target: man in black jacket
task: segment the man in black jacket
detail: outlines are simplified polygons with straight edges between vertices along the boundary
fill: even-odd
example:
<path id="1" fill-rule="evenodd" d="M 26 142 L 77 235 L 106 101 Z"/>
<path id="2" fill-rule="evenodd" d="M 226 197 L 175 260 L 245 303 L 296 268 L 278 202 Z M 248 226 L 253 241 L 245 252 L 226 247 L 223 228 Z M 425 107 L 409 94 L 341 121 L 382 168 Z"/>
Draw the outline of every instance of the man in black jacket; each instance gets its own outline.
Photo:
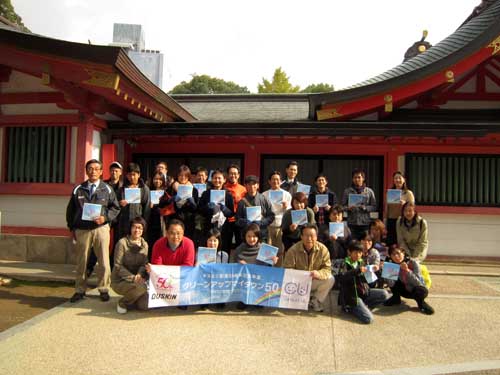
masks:
<path id="1" fill-rule="evenodd" d="M 85 165 L 88 180 L 75 187 L 68 204 L 66 213 L 67 227 L 72 231 L 75 242 L 76 260 L 76 269 L 75 292 L 69 302 L 76 302 L 84 297 L 87 284 L 86 267 L 89 253 L 93 247 L 99 262 L 99 268 L 97 272 L 99 293 L 102 301 L 109 301 L 108 290 L 110 283 L 109 245 L 110 239 L 110 230 L 109 225 L 119 213 L 120 209 L 113 189 L 108 185 L 100 180 L 102 173 L 102 162 L 91 158 Z"/>
<path id="2" fill-rule="evenodd" d="M 298 180 L 297 176 L 298 174 L 298 163 L 295 161 L 291 161 L 287 164 L 286 169 L 286 177 L 283 181 L 281 185 L 282 189 L 287 191 L 293 196 L 297 191 L 299 183 L 300 184 L 301 184 Z"/>
<path id="3" fill-rule="evenodd" d="M 260 227 L 262 242 L 267 242 L 268 226 L 274 221 L 275 217 L 270 201 L 265 196 L 259 192 L 259 184 L 257 176 L 253 175 L 250 175 L 245 178 L 245 187 L 247 192 L 243 198 L 238 203 L 236 215 L 236 225 L 239 227 L 242 234 L 242 238 L 244 242 L 243 232 L 246 226 L 254 222 Z M 251 207 L 256 206 L 260 207 L 260 219 L 253 220 L 247 216 L 247 208 Z"/>

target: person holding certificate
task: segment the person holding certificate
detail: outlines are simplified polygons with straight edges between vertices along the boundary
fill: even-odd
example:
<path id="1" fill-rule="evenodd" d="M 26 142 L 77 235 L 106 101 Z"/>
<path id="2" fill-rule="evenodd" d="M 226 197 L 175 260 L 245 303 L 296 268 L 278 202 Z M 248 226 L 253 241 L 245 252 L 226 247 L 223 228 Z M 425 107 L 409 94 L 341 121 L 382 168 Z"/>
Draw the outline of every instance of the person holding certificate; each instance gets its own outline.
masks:
<path id="1" fill-rule="evenodd" d="M 291 208 L 284 213 L 281 226 L 283 235 L 282 239 L 285 251 L 287 251 L 291 246 L 300 241 L 301 232 L 301 228 L 308 224 L 315 224 L 314 213 L 312 209 L 308 207 L 308 200 L 306 194 L 302 192 L 298 192 L 293 195 L 292 199 Z"/>
<path id="2" fill-rule="evenodd" d="M 73 234 L 75 244 L 76 260 L 75 292 L 69 301 L 73 303 L 84 298 L 87 285 L 87 275 L 86 271 L 89 252 L 93 249 L 97 256 L 99 263 L 97 271 L 98 283 L 97 287 L 102 301 L 109 301 L 108 290 L 110 283 L 109 245 L 110 239 L 110 229 L 109 224 L 116 218 L 120 211 L 116 196 L 112 188 L 100 180 L 102 173 L 102 163 L 94 158 L 86 163 L 85 168 L 88 180 L 77 186 L 73 191 L 66 210 L 66 219 L 68 227 Z"/>
<path id="3" fill-rule="evenodd" d="M 281 182 L 281 173 L 278 171 L 273 171 L 269 176 L 268 182 L 271 188 L 262 194 L 270 201 L 272 210 L 275 216 L 274 221 L 268 226 L 268 238 L 267 243 L 278 248 L 279 249 L 278 256 L 278 266 L 281 266 L 284 254 L 284 246 L 282 240 L 282 231 L 281 227 L 283 214 L 291 207 L 291 196 L 289 192 L 280 188 Z"/>
<path id="4" fill-rule="evenodd" d="M 191 182 L 191 172 L 189 167 L 185 165 L 181 165 L 178 171 L 176 180 L 172 186 L 174 194 L 173 198 L 175 203 L 174 205 L 175 213 L 173 217 L 182 221 L 185 226 L 185 233 L 188 238 L 193 238 L 195 229 L 195 215 L 198 205 L 198 191 Z"/>
<path id="5" fill-rule="evenodd" d="M 118 198 L 121 209 L 118 221 L 118 226 L 119 238 L 126 236 L 129 232 L 130 224 L 131 220 L 139 216 L 144 218 L 148 222 L 151 208 L 150 189 L 144 182 L 141 177 L 141 171 L 139 165 L 135 163 L 129 163 L 126 170 L 127 173 L 123 188 L 119 190 Z"/>
<path id="6" fill-rule="evenodd" d="M 211 186 L 207 186 L 207 190 L 203 192 L 199 201 L 199 211 L 205 218 L 204 222 L 205 226 L 204 231 L 205 237 L 207 232 L 213 228 L 217 229 L 224 233 L 231 230 L 229 223 L 227 222 L 227 218 L 235 216 L 233 196 L 223 188 L 225 181 L 225 175 L 223 171 L 219 169 L 215 169 L 212 174 Z M 223 243 L 221 249 L 229 254 L 231 249 L 229 248 L 225 248 Z"/>
<path id="7" fill-rule="evenodd" d="M 151 209 L 147 229 L 147 239 L 149 251 L 149 258 L 151 255 L 152 247 L 156 241 L 164 235 L 164 222 L 162 216 L 162 211 L 159 205 L 160 200 L 165 193 L 166 187 L 166 181 L 165 177 L 162 173 L 156 172 L 151 179 L 149 184 L 150 188 L 151 203 L 150 204 Z"/>
<path id="8" fill-rule="evenodd" d="M 366 176 L 364 171 L 360 169 L 354 169 L 352 173 L 352 185 L 344 190 L 342 198 L 342 205 L 345 207 L 348 214 L 348 224 L 352 234 L 353 238 L 359 240 L 364 232 L 369 230 L 369 225 L 371 220 L 370 216 L 370 212 L 375 212 L 377 208 L 375 195 L 372 189 L 366 186 Z"/>
<path id="9" fill-rule="evenodd" d="M 397 243 L 396 222 L 401 213 L 402 206 L 407 202 L 415 203 L 414 195 L 411 190 L 408 189 L 406 179 L 402 173 L 396 170 L 393 175 L 393 185 L 389 191 L 399 190 L 399 194 L 398 199 L 391 201 L 387 199 L 386 213 L 387 217 L 387 245 L 389 246 Z"/>
<path id="10" fill-rule="evenodd" d="M 319 233 L 323 233 L 327 227 L 328 229 L 328 215 L 331 207 L 337 204 L 337 198 L 335 193 L 328 188 L 328 180 L 325 174 L 318 174 L 315 179 L 315 186 L 308 197 L 308 204 L 315 214 L 315 220 L 319 229 Z"/>
<path id="11" fill-rule="evenodd" d="M 257 176 L 253 175 L 247 175 L 244 180 L 247 193 L 245 195 L 240 201 L 236 213 L 236 224 L 240 229 L 243 232 L 248 225 L 253 222 L 259 226 L 262 239 L 262 241 L 267 243 L 268 233 L 268 226 L 273 223 L 275 216 L 269 201 L 264 195 L 259 192 L 259 184 Z M 248 215 L 252 212 L 257 215 Z"/>

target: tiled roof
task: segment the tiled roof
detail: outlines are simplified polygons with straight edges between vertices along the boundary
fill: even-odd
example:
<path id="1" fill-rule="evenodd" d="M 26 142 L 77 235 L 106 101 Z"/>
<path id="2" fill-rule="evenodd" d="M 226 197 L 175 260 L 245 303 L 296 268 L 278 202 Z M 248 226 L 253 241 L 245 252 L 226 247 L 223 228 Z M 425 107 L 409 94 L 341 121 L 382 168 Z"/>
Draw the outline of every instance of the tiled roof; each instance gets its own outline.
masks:
<path id="1" fill-rule="evenodd" d="M 470 18 L 465 22 L 452 34 L 426 51 L 375 77 L 338 91 L 324 94 L 310 94 L 310 118 L 314 118 L 317 107 L 329 103 L 352 101 L 362 97 L 379 93 L 385 90 L 389 90 L 403 83 L 414 82 L 440 71 L 460 61 L 491 42 L 494 38 L 500 35 L 500 0 L 494 0 L 489 3 L 486 9 L 476 16 Z"/>
<path id="2" fill-rule="evenodd" d="M 171 96 L 198 119 L 201 121 L 216 121 L 221 122 L 244 121 L 300 121 L 307 120 L 308 116 L 309 106 L 307 95 L 256 95 L 204 95 L 184 97 L 180 95 Z"/>

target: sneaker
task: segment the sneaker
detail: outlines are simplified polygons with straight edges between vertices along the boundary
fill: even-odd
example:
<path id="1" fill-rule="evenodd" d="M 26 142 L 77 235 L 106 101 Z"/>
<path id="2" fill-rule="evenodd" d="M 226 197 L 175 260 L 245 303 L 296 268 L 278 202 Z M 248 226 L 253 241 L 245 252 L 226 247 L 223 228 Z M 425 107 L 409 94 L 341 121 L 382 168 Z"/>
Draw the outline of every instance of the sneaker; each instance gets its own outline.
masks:
<path id="1" fill-rule="evenodd" d="M 424 301 L 419 305 L 419 310 L 423 313 L 429 315 L 435 314 L 434 313 L 434 309 L 428 304 Z"/>
<path id="2" fill-rule="evenodd" d="M 401 299 L 399 296 L 395 296 L 393 295 L 382 304 L 385 306 L 392 306 L 401 304 Z"/>
<path id="3" fill-rule="evenodd" d="M 84 298 L 85 297 L 85 293 L 83 293 L 75 292 L 73 296 L 70 298 L 70 302 L 73 303 L 74 303 Z"/>
<path id="4" fill-rule="evenodd" d="M 315 298 L 314 298 L 310 300 L 309 304 L 309 308 L 316 312 L 323 312 L 323 307 L 321 303 Z"/>
<path id="5" fill-rule="evenodd" d="M 101 301 L 105 302 L 109 301 L 110 297 L 108 292 L 107 291 L 105 292 L 98 292 L 100 293 L 100 297 Z"/>
<path id="6" fill-rule="evenodd" d="M 118 314 L 125 314 L 127 313 L 127 309 L 125 305 L 124 305 L 119 302 L 118 301 L 116 309 Z"/>

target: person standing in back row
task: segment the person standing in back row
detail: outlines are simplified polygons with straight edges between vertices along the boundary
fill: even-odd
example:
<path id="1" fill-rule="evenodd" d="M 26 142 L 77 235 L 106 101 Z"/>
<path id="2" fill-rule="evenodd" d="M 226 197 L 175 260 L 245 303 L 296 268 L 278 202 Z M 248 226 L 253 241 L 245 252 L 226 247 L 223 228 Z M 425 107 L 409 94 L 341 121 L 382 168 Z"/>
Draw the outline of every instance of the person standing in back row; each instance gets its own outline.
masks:
<path id="1" fill-rule="evenodd" d="M 245 176 L 245 185 L 247 193 L 239 202 L 236 214 L 236 224 L 240 229 L 242 233 L 246 227 L 253 222 L 255 222 L 260 228 L 262 242 L 267 242 L 268 226 L 273 223 L 275 216 L 270 202 L 264 195 L 259 192 L 259 184 L 257 176 L 253 175 Z M 260 207 L 261 211 L 260 220 L 255 221 L 250 220 L 247 216 L 247 208 L 255 206 Z"/>
<path id="2" fill-rule="evenodd" d="M 300 183 L 297 178 L 298 172 L 298 163 L 295 161 L 290 161 L 287 166 L 286 169 L 286 177 L 283 181 L 281 185 L 281 188 L 289 192 L 292 197 L 297 191 L 298 186 Z"/>
<path id="3" fill-rule="evenodd" d="M 364 232 L 369 230 L 369 225 L 371 220 L 370 213 L 376 211 L 376 199 L 373 190 L 366 186 L 366 176 L 364 171 L 360 169 L 354 169 L 352 173 L 352 185 L 344 190 L 342 198 L 342 204 L 348 213 L 348 224 L 352 234 L 353 239 L 360 240 Z M 355 201 L 355 198 L 363 198 L 359 201 Z M 354 196 L 350 200 L 350 195 Z"/>
<path id="4" fill-rule="evenodd" d="M 120 210 L 114 191 L 110 186 L 100 180 L 102 173 L 102 163 L 95 159 L 90 159 L 85 166 L 88 179 L 76 187 L 73 191 L 66 210 L 66 219 L 68 228 L 73 232 L 73 237 L 76 243 L 75 249 L 76 253 L 76 267 L 75 292 L 69 301 L 73 303 L 85 298 L 87 283 L 86 267 L 89 254 L 92 248 L 96 252 L 99 263 L 97 271 L 98 283 L 97 287 L 99 291 L 101 300 L 105 302 L 109 300 L 110 273 L 109 254 L 110 230 L 109 223 L 113 222 Z M 87 214 L 89 207 L 96 208 L 100 206 L 99 212 L 89 213 L 93 216 L 83 215 L 84 207 Z M 94 206 L 87 205 L 92 203 Z"/>
<path id="5" fill-rule="evenodd" d="M 223 188 L 232 195 L 234 204 L 233 211 L 236 212 L 240 201 L 247 193 L 245 186 L 239 184 L 240 170 L 238 166 L 232 163 L 227 169 L 227 180 L 224 185 Z M 227 227 L 222 236 L 222 249 L 233 249 L 232 244 L 233 234 L 235 241 L 235 249 L 242 241 L 240 229 L 236 225 L 236 217 L 231 217 L 227 219 Z"/>
<path id="6" fill-rule="evenodd" d="M 106 183 L 114 190 L 116 197 L 123 185 L 122 174 L 123 167 L 118 161 L 114 161 L 109 165 L 109 170 L 110 178 L 103 181 Z M 116 218 L 114 222 L 110 223 L 111 229 L 111 234 L 112 242 L 110 248 L 110 264 L 112 270 L 113 268 L 113 254 L 112 250 L 120 238 L 118 234 L 117 225 L 118 218 Z M 87 278 L 91 275 L 97 262 L 97 258 L 94 251 L 90 251 L 90 256 L 87 262 Z"/>

